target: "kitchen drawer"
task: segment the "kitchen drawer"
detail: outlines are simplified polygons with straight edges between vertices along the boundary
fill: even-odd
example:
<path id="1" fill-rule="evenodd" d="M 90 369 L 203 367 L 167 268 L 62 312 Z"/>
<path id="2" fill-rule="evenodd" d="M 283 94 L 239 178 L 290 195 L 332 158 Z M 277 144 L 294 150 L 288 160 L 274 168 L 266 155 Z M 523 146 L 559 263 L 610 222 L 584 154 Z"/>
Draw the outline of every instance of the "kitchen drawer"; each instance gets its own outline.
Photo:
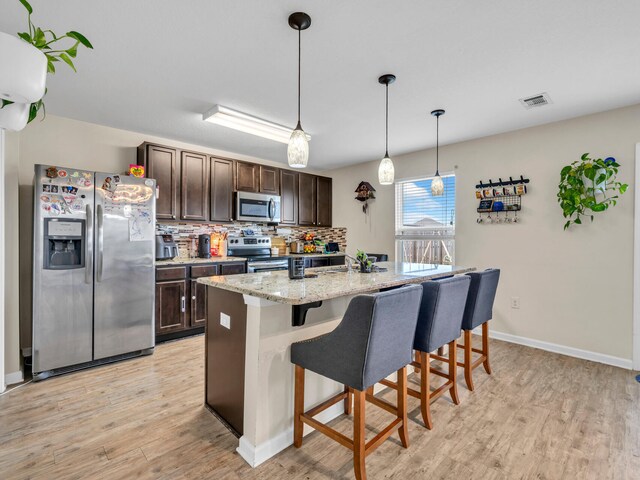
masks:
<path id="1" fill-rule="evenodd" d="M 219 269 L 219 265 L 200 265 L 196 266 L 191 266 L 191 278 L 196 278 L 210 276 L 218 275 Z"/>
<path id="2" fill-rule="evenodd" d="M 246 273 L 246 266 L 244 262 L 242 263 L 224 263 L 220 264 L 220 275 L 226 275 L 241 274 Z"/>
<path id="3" fill-rule="evenodd" d="M 160 281 L 179 280 L 187 278 L 187 267 L 183 266 L 178 267 L 160 267 L 156 268 L 156 281 Z"/>
<path id="4" fill-rule="evenodd" d="M 331 267 L 332 266 L 336 266 L 345 265 L 345 256 L 343 255 L 339 255 L 334 257 L 329 257 Z"/>

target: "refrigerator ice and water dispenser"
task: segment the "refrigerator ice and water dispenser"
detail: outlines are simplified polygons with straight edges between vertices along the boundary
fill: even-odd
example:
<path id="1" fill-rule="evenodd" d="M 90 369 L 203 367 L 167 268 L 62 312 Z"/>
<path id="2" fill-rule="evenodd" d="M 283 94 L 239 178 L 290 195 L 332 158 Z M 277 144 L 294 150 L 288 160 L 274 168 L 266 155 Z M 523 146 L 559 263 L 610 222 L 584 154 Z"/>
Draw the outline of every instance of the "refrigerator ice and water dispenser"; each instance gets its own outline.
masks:
<path id="1" fill-rule="evenodd" d="M 46 218 L 44 232 L 44 269 L 53 270 L 62 270 L 84 268 L 85 264 L 84 252 L 85 250 L 85 220 L 81 219 L 67 219 L 63 220 L 56 218 Z"/>

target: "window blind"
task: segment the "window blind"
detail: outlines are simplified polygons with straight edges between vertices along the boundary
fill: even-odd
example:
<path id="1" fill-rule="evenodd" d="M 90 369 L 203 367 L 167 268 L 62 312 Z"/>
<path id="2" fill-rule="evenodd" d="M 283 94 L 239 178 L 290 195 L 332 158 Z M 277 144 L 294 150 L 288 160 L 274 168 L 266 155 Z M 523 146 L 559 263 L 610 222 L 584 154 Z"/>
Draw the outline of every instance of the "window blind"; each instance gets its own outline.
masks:
<path id="1" fill-rule="evenodd" d="M 442 176 L 444 187 L 444 194 L 440 196 L 431 196 L 431 185 L 432 177 L 427 178 L 395 182 L 396 193 L 395 233 L 397 238 L 407 239 L 412 238 L 439 237 L 453 237 L 455 230 L 455 174 Z"/>
<path id="2" fill-rule="evenodd" d="M 455 254 L 455 175 L 443 175 L 444 192 L 442 196 L 432 196 L 431 191 L 431 185 L 432 177 L 396 182 L 396 209 L 395 216 L 396 260 L 403 262 L 430 264 L 453 264 Z"/>

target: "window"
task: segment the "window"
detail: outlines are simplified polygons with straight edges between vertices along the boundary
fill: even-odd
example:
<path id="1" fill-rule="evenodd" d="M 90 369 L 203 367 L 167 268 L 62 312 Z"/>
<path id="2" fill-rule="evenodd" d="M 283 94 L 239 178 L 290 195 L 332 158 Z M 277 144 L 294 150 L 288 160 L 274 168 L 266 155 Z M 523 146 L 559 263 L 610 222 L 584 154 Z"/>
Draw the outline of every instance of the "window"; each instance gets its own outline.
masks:
<path id="1" fill-rule="evenodd" d="M 450 264 L 454 263 L 455 245 L 455 175 L 442 175 L 445 188 L 444 195 L 434 197 L 431 193 L 431 185 L 432 177 L 402 181 L 396 182 L 396 223 L 395 227 L 396 249 L 396 261 L 435 264 Z"/>

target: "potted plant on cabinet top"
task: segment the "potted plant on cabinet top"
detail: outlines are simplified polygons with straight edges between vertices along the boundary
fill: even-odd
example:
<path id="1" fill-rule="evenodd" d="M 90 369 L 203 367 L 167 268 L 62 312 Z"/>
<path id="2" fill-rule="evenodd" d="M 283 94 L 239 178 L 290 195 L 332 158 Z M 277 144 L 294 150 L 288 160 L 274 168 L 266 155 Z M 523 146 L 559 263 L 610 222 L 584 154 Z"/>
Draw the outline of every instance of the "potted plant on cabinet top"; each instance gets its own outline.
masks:
<path id="1" fill-rule="evenodd" d="M 76 57 L 79 45 L 93 49 L 90 42 L 80 32 L 70 31 L 58 37 L 52 30 L 36 27 L 31 20 L 33 9 L 27 0 L 19 0 L 28 12 L 28 32 L 17 33 L 19 38 L 0 31 L 0 57 L 5 68 L 0 72 L 0 128 L 11 130 L 21 130 L 28 123 L 36 118 L 40 110 L 44 111 L 43 97 L 46 93 L 46 75 L 55 73 L 55 63 L 62 61 L 76 71 L 72 58 Z M 68 38 L 73 41 L 61 50 L 58 43 Z"/>
<path id="2" fill-rule="evenodd" d="M 584 153 L 580 159 L 565 167 L 561 171 L 561 178 L 557 196 L 559 204 L 563 211 L 563 216 L 568 219 L 564 226 L 565 231 L 572 224 L 582 224 L 581 216 L 589 216 L 592 222 L 594 218 L 593 213 L 602 212 L 617 204 L 617 198 L 626 192 L 628 185 L 617 181 L 616 177 L 620 166 L 613 157 L 591 159 L 588 153 Z"/>

